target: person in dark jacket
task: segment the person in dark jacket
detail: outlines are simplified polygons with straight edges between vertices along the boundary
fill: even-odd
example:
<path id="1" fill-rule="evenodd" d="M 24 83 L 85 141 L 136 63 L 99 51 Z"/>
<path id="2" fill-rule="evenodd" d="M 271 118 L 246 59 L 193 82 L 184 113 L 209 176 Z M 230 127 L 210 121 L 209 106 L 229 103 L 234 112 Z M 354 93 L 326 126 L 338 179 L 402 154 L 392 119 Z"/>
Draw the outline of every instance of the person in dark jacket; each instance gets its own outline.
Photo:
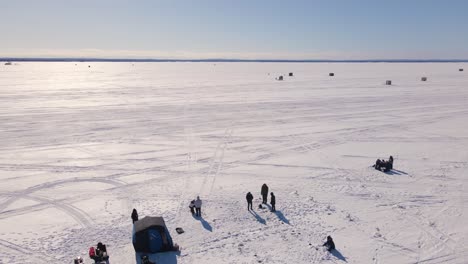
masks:
<path id="1" fill-rule="evenodd" d="M 248 208 L 249 212 L 251 210 L 253 210 L 252 204 L 253 198 L 253 196 L 249 191 L 246 196 L 246 199 L 248 204 Z"/>
<path id="2" fill-rule="evenodd" d="M 375 164 L 375 168 L 376 170 L 380 170 L 381 163 L 382 163 L 380 159 L 377 159 Z"/>
<path id="3" fill-rule="evenodd" d="M 383 161 L 383 163 L 381 165 L 381 171 L 382 169 L 385 173 L 386 172 L 390 171 L 391 166 L 389 161 Z"/>
<path id="4" fill-rule="evenodd" d="M 189 205 L 190 210 L 192 215 L 195 215 L 196 211 L 195 213 L 195 200 L 192 200 Z"/>
<path id="5" fill-rule="evenodd" d="M 327 241 L 322 245 L 327 248 L 328 251 L 331 251 L 335 249 L 335 245 L 332 238 L 330 237 L 332 236 L 327 236 Z"/>
<path id="6" fill-rule="evenodd" d="M 265 204 L 267 204 L 268 190 L 269 190 L 267 185 L 265 184 L 263 184 L 261 188 L 261 194 L 263 199 L 262 203 Z"/>
<path id="7" fill-rule="evenodd" d="M 105 244 L 104 244 L 100 242 L 97 245 L 95 252 L 95 256 L 91 258 L 96 262 L 94 263 L 100 263 L 104 261 L 108 264 L 109 262 L 109 258 Z"/>
<path id="8" fill-rule="evenodd" d="M 271 201 L 270 199 L 271 207 L 271 212 L 275 212 L 276 210 L 275 206 L 276 202 L 276 200 L 275 196 L 273 192 L 271 192 Z"/>
<path id="9" fill-rule="evenodd" d="M 100 242 L 97 244 L 97 249 L 98 249 L 102 252 L 106 252 L 107 254 L 107 250 L 105 244 L 104 244 Z"/>
<path id="10" fill-rule="evenodd" d="M 138 214 L 136 209 L 133 209 L 131 216 L 133 222 L 134 224 L 137 220 L 138 222 Z"/>
<path id="11" fill-rule="evenodd" d="M 393 168 L 393 158 L 394 157 L 390 156 L 388 162 L 388 166 L 391 171 Z"/>

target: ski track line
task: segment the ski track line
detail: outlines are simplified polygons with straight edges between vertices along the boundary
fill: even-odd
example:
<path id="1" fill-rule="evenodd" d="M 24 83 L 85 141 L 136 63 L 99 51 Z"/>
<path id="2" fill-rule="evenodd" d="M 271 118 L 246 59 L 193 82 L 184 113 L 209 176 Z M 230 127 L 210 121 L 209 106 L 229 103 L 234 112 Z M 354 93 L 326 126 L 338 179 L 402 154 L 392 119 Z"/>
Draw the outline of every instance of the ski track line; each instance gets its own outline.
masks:
<path id="1" fill-rule="evenodd" d="M 40 203 L 32 205 L 23 207 L 16 209 L 5 211 L 0 213 L 0 219 L 4 219 L 7 218 L 21 215 L 42 210 L 53 207 L 55 206 L 51 203 L 47 202 L 45 203 L 37 201 Z M 62 204 L 66 202 L 69 203 L 80 201 L 84 198 L 85 198 L 89 197 L 86 195 L 87 196 L 83 195 L 79 196 L 76 196 L 71 199 L 69 199 L 55 200 L 54 202 L 62 203 Z M 33 201 L 33 198 L 29 199 Z"/>
<path id="2" fill-rule="evenodd" d="M 17 252 L 23 255 L 35 257 L 35 261 L 39 261 L 46 264 L 51 263 L 55 263 L 59 260 L 50 257 L 47 255 L 43 253 L 30 250 L 26 248 L 10 242 L 2 239 L 0 239 L 0 246 L 11 250 L 15 252 Z"/>
<path id="3" fill-rule="evenodd" d="M 221 142 L 219 142 L 211 159 L 210 165 L 208 170 L 205 174 L 200 190 L 200 194 L 206 197 L 210 195 L 214 185 L 216 178 L 219 173 L 221 168 L 222 168 L 225 150 L 228 144 L 228 140 L 231 138 L 233 130 L 232 127 L 232 122 L 229 127 L 225 129 L 224 135 L 222 137 Z M 210 180 L 212 184 L 207 185 Z"/>
<path id="4" fill-rule="evenodd" d="M 36 197 L 29 195 L 25 195 L 20 198 L 27 199 L 51 205 L 64 212 L 69 216 L 71 217 L 79 224 L 84 228 L 92 226 L 92 222 L 91 217 L 81 210 L 76 207 L 75 206 L 60 202 L 45 198 L 40 197 Z"/>
<path id="5" fill-rule="evenodd" d="M 224 155 L 230 140 L 232 136 L 233 130 L 231 126 L 228 136 L 225 138 L 222 148 L 221 153 L 219 159 L 217 163 L 217 168 L 215 173 L 213 174 L 212 172 L 212 180 L 207 196 L 210 196 L 213 190 L 216 179 L 222 169 L 223 165 Z"/>
<path id="6" fill-rule="evenodd" d="M 184 127 L 184 134 L 187 150 L 187 167 L 185 175 L 183 175 L 184 181 L 184 188 L 182 192 L 179 197 L 179 203 L 175 217 L 174 215 L 174 220 L 177 224 L 177 226 L 181 226 L 181 224 L 185 222 L 186 216 L 181 218 L 182 212 L 187 199 L 186 196 L 187 196 L 186 191 L 190 184 L 190 180 L 193 178 L 192 173 L 193 161 L 192 157 L 194 152 L 193 150 L 194 140 L 194 134 L 192 126 L 185 125 L 190 123 L 188 122 L 184 122 L 185 126 Z M 188 104 L 187 99 L 185 99 L 183 111 L 183 115 L 186 120 L 187 118 L 187 114 Z"/>
<path id="7" fill-rule="evenodd" d="M 71 178 L 73 179 L 60 180 L 52 182 L 40 184 L 30 187 L 22 191 L 12 193 L 13 196 L 6 201 L 0 204 L 0 212 L 4 211 L 6 207 L 20 199 L 25 196 L 35 192 L 54 187 L 60 185 L 69 183 L 86 182 L 94 182 L 105 183 L 110 184 L 116 186 L 121 186 L 125 185 L 122 182 L 110 179 L 94 178 Z"/>
<path id="8" fill-rule="evenodd" d="M 216 160 L 218 156 L 218 152 L 225 138 L 228 131 L 228 128 L 226 128 L 222 137 L 220 138 L 222 139 L 221 142 L 219 142 L 211 158 L 209 168 L 207 172 L 205 173 L 202 184 L 201 185 L 199 193 L 203 193 L 203 190 L 205 186 L 207 179 L 212 170 Z"/>

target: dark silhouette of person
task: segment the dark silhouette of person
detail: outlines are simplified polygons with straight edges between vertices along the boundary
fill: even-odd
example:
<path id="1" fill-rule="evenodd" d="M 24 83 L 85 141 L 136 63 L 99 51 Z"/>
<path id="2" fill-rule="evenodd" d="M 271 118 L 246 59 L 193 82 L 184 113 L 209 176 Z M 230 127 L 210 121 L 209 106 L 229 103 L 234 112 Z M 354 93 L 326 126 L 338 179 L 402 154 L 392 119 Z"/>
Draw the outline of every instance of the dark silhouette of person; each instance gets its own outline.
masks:
<path id="1" fill-rule="evenodd" d="M 202 201 L 198 195 L 197 198 L 194 203 L 196 212 L 196 216 L 200 217 L 201 215 L 201 211 Z"/>
<path id="2" fill-rule="evenodd" d="M 267 185 L 265 184 L 263 184 L 261 188 L 261 194 L 263 199 L 262 203 L 265 204 L 267 204 L 268 190 L 269 190 Z"/>
<path id="3" fill-rule="evenodd" d="M 275 196 L 273 192 L 271 192 L 271 201 L 270 199 L 271 207 L 271 212 L 275 212 L 276 210 L 275 206 L 276 202 L 276 200 Z"/>
<path id="4" fill-rule="evenodd" d="M 131 216 L 133 222 L 134 224 L 137 220 L 138 222 L 138 214 L 136 209 L 133 209 Z"/>
<path id="5" fill-rule="evenodd" d="M 331 236 L 327 236 L 327 241 L 322 245 L 327 248 L 328 251 L 331 251 L 335 249 L 335 245 L 333 240 Z"/>
<path id="6" fill-rule="evenodd" d="M 193 216 L 195 213 L 195 200 L 192 200 L 189 205 L 190 210 Z"/>
<path id="7" fill-rule="evenodd" d="M 377 159 L 375 164 L 375 168 L 376 170 L 380 170 L 381 165 L 382 161 L 379 159 Z"/>
<path id="8" fill-rule="evenodd" d="M 251 210 L 253 210 L 252 204 L 253 198 L 253 196 L 249 191 L 246 196 L 246 199 L 248 204 L 248 208 L 249 212 Z"/>
<path id="9" fill-rule="evenodd" d="M 100 242 L 97 244 L 97 249 L 98 249 L 102 252 L 106 252 L 107 254 L 107 250 L 105 244 L 104 244 Z"/>
<path id="10" fill-rule="evenodd" d="M 393 168 L 393 158 L 394 157 L 390 156 L 388 162 L 388 166 L 391 171 Z"/>
<path id="11" fill-rule="evenodd" d="M 100 242 L 97 245 L 95 252 L 95 256 L 91 258 L 97 263 L 101 263 L 103 261 L 104 261 L 108 264 L 109 262 L 109 258 L 105 244 L 104 244 Z"/>

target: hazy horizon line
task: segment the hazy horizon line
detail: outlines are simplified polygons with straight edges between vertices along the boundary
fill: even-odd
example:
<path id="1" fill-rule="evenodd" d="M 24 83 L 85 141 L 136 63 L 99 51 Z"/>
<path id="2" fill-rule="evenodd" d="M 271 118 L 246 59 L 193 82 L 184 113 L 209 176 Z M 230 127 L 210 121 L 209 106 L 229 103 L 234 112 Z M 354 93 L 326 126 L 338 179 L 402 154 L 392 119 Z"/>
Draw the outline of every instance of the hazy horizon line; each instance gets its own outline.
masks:
<path id="1" fill-rule="evenodd" d="M 439 63 L 443 63 L 458 62 L 467 63 L 468 59 L 238 59 L 234 58 L 228 59 L 224 58 L 190 59 L 170 59 L 138 58 L 104 58 L 82 57 L 0 57 L 0 62 L 267 62 L 290 63 L 314 63 L 327 62 L 331 63 L 336 62 L 346 63 L 347 62 L 351 63 L 380 62 L 387 62 L 389 63 L 402 62 Z"/>

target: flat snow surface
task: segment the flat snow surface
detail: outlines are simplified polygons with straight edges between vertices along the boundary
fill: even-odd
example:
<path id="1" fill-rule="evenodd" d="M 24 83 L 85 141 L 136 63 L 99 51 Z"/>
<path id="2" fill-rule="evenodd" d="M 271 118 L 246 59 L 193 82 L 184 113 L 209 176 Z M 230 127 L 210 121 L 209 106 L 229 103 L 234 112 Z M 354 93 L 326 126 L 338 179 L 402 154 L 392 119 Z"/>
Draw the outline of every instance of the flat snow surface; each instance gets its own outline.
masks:
<path id="1" fill-rule="evenodd" d="M 81 255 L 90 263 L 87 254 L 88 248 L 100 241 L 106 243 L 112 264 L 131 264 L 136 259 L 131 240 L 132 233 L 131 210 L 136 207 L 140 215 L 163 216 L 175 242 L 181 246 L 181 252 L 150 256 L 159 263 L 359 263 L 468 263 L 467 190 L 468 162 L 468 65 L 451 63 L 443 64 L 402 64 L 201 63 L 78 63 L 22 63 L 10 66 L 0 65 L 0 263 L 71 263 L 74 257 Z M 261 186 L 265 182 L 276 195 L 277 213 L 259 209 Z M 385 174 L 370 167 L 378 157 L 387 159 L 390 154 L 395 158 L 394 171 Z M 202 218 L 196 219 L 189 214 L 188 203 L 198 195 L 203 199 Z M 338 250 L 330 255 L 321 246 L 328 234 L 334 238 Z M 254 194 L 254 212 L 247 211 L 245 196 L 249 190 Z M 174 231 L 181 226 L 186 232 L 180 236 Z M 285 75 L 284 82 L 274 80 L 278 75 Z M 392 80 L 393 86 L 385 86 L 385 80 Z M 420 81 L 423 76 L 429 77 L 427 82 Z"/>

